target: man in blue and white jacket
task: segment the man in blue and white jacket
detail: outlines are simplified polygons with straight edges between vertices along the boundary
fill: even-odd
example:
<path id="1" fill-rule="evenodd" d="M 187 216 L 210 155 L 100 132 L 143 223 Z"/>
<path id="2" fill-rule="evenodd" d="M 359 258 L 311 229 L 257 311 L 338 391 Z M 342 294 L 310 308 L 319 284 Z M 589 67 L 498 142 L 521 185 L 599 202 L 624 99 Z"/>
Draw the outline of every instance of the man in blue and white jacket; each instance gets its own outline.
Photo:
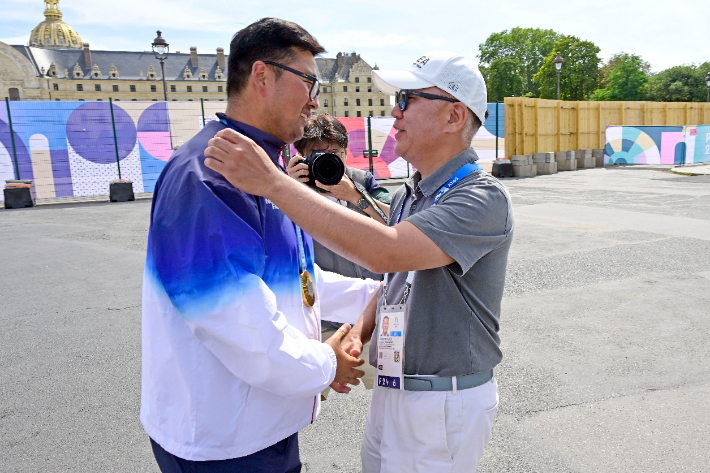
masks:
<path id="1" fill-rule="evenodd" d="M 324 344 L 320 339 L 320 311 L 335 321 L 355 323 L 380 286 L 378 281 L 345 278 L 319 269 L 313 262 L 313 242 L 268 199 L 244 193 L 204 165 L 204 150 L 214 134 L 228 127 L 252 139 L 280 168 L 279 155 L 285 144 L 299 140 L 311 111 L 317 108 L 319 87 L 314 55 L 324 51 L 314 38 L 297 24 L 275 19 L 262 19 L 239 32 L 232 41 L 229 58 L 227 111 L 174 153 L 157 182 L 154 193 L 143 290 L 143 358 L 141 420 L 150 439 L 157 462 L 163 472 L 195 471 L 199 461 L 199 471 L 258 471 L 288 473 L 300 471 L 297 431 L 313 422 L 319 413 L 319 393 L 330 383 L 357 384 L 362 360 L 347 355 L 339 345 L 350 327 L 346 326 Z"/>

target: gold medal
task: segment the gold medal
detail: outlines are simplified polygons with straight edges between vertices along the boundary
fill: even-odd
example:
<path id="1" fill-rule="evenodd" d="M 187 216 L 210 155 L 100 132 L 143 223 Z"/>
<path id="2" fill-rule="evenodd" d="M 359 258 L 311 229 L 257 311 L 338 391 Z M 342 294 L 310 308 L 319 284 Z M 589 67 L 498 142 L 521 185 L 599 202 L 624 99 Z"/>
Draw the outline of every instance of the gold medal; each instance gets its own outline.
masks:
<path id="1" fill-rule="evenodd" d="M 315 299 L 315 293 L 314 284 L 310 274 L 306 269 L 300 275 L 300 282 L 303 302 L 306 306 L 311 307 L 314 305 Z"/>

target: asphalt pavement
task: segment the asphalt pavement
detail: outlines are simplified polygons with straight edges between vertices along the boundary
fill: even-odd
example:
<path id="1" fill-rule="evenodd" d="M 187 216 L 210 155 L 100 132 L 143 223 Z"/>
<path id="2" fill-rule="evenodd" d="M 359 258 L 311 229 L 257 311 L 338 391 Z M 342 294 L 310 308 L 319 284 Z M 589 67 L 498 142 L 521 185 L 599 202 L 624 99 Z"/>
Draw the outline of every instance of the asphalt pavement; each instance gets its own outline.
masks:
<path id="1" fill-rule="evenodd" d="M 695 472 L 708 471 L 710 444 L 710 254 L 710 176 L 682 176 L 661 165 L 600 168 L 503 181 L 510 190 L 516 219 L 515 240 L 511 250 L 501 320 L 503 361 L 495 370 L 500 388 L 500 408 L 491 439 L 478 472 L 607 472 L 652 471 Z M 44 205 L 25 210 L 0 210 L 0 472 L 69 471 L 158 472 L 138 417 L 140 394 L 140 298 L 150 202 L 144 199 L 126 203 L 92 202 Z M 300 434 L 301 456 L 306 472 L 359 472 L 359 450 L 370 393 L 358 386 L 348 396 L 331 393 L 318 420 Z"/>

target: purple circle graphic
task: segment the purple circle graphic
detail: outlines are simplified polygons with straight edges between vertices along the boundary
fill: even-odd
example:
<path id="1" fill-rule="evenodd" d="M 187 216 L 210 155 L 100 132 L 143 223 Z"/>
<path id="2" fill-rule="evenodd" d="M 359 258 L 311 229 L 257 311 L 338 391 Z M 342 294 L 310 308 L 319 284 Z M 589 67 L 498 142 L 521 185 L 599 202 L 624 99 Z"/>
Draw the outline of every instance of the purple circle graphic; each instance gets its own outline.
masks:
<path id="1" fill-rule="evenodd" d="M 73 149 L 83 158 L 98 164 L 108 164 L 116 162 L 116 155 L 111 114 L 109 103 L 103 102 L 92 102 L 81 105 L 74 110 L 68 119 L 66 131 L 68 140 Z M 132 118 L 121 108 L 114 104 L 113 109 L 118 149 L 119 159 L 123 159 L 129 155 L 135 147 L 137 139 L 136 129 Z"/>
<path id="2" fill-rule="evenodd" d="M 166 102 L 159 102 L 146 108 L 138 120 L 138 132 L 169 132 L 168 114 Z"/>

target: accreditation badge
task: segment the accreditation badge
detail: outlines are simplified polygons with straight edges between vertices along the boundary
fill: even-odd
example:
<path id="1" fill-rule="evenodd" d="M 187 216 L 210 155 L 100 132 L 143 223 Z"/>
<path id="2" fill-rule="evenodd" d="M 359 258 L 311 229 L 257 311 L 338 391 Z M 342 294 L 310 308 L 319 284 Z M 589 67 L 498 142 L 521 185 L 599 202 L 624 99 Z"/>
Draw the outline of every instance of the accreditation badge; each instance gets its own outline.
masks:
<path id="1" fill-rule="evenodd" d="M 377 368 L 378 372 L 377 385 L 382 387 L 394 389 L 403 389 L 403 364 L 405 325 L 405 304 L 400 305 L 380 306 L 377 345 L 378 349 Z"/>
<path id="2" fill-rule="evenodd" d="M 302 294 L 303 303 L 308 307 L 312 307 L 315 302 L 315 293 L 314 284 L 311 276 L 307 270 L 304 270 L 300 275 L 300 283 Z"/>

